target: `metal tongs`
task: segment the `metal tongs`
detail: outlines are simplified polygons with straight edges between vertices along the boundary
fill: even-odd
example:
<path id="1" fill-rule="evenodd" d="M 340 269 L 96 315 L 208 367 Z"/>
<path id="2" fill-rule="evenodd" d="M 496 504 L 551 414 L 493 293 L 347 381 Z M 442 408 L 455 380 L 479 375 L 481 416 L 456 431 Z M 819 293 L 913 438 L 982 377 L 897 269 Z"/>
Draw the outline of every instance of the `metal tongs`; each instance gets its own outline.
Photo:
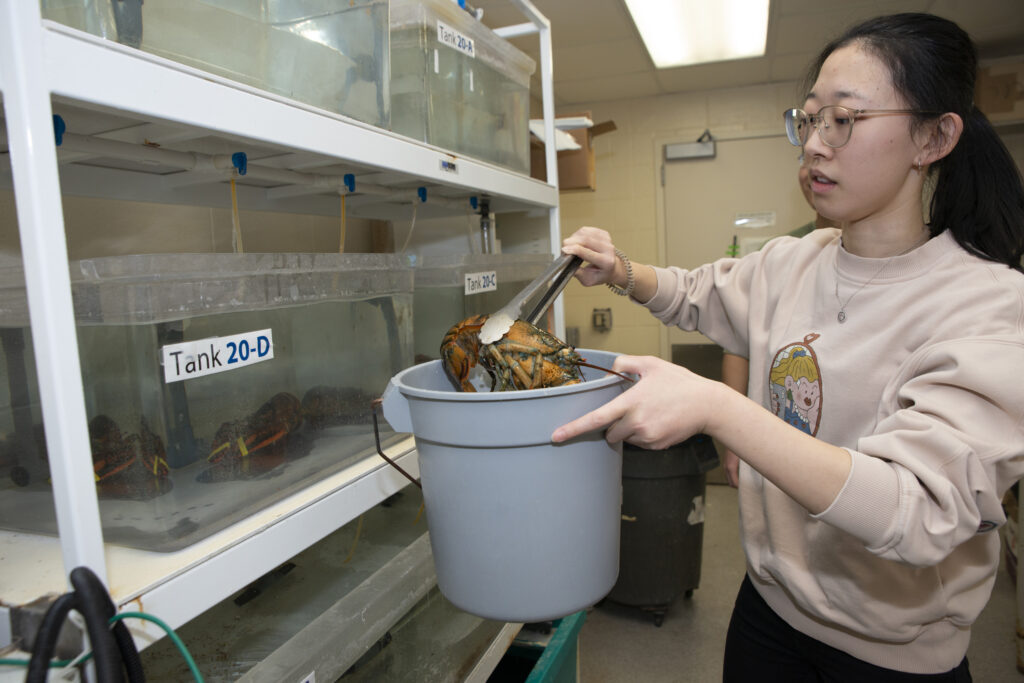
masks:
<path id="1" fill-rule="evenodd" d="M 481 342 L 487 344 L 496 342 L 508 332 L 517 319 L 521 318 L 535 325 L 545 313 L 556 297 L 560 294 L 582 262 L 581 257 L 566 254 L 557 259 L 541 274 L 503 307 L 489 317 L 480 330 L 479 337 Z M 546 285 L 549 286 L 527 317 L 520 315 L 525 303 Z"/>

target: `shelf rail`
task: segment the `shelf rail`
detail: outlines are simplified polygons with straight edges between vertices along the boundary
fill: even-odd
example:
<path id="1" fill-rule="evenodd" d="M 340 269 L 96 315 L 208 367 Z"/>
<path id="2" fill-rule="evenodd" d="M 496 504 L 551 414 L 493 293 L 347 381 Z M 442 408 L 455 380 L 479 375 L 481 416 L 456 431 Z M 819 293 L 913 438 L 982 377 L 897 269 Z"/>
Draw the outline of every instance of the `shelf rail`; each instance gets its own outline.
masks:
<path id="1" fill-rule="evenodd" d="M 402 202 L 430 204 L 468 211 L 475 208 L 475 196 L 460 199 L 434 195 L 426 188 L 396 188 L 359 181 L 353 174 L 317 174 L 249 163 L 244 164 L 244 171 L 238 168 L 234 155 L 225 154 L 213 155 L 196 152 L 187 152 L 93 136 L 64 132 L 60 137 L 58 151 L 89 157 L 107 157 L 173 167 L 187 173 L 165 175 L 163 180 L 169 187 L 206 182 L 212 177 L 222 180 L 242 176 L 281 184 L 264 190 L 269 200 L 309 192 L 330 192 L 345 196 L 368 195 L 385 197 Z M 60 163 L 73 163 L 83 160 L 77 156 L 73 160 L 57 158 Z M 0 130 L 0 145 L 7 142 L 5 133 Z"/>

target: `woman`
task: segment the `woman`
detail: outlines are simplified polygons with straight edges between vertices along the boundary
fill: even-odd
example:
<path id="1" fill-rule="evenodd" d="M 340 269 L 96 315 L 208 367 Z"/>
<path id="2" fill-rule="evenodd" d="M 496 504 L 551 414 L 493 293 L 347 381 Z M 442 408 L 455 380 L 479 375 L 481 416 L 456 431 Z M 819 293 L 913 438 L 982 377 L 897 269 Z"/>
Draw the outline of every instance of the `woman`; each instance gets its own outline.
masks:
<path id="1" fill-rule="evenodd" d="M 990 595 L 999 560 L 998 528 L 1005 520 L 1000 502 L 1006 489 L 1024 473 L 1024 280 L 1019 268 L 1024 242 L 1024 193 L 1019 172 L 983 114 L 972 103 L 977 51 L 957 25 L 929 14 L 883 16 L 856 26 L 826 47 L 813 67 L 803 108 L 786 112 L 787 132 L 810 166 L 816 209 L 841 227 L 818 230 L 800 240 L 781 238 L 741 260 L 727 259 L 691 271 L 631 264 L 602 229 L 583 228 L 564 241 L 563 250 L 588 262 L 576 275 L 584 285 L 607 284 L 633 296 L 664 323 L 701 331 L 726 350 L 751 359 L 748 397 L 657 358 L 619 357 L 614 369 L 638 375 L 635 385 L 610 403 L 554 431 L 556 443 L 605 427 L 607 439 L 661 449 L 702 431 L 713 436 L 742 459 L 739 490 L 742 536 L 748 567 L 726 638 L 725 680 L 731 681 L 840 681 L 971 680 L 965 656 L 972 624 Z M 927 178 L 935 178 L 927 223 L 921 212 Z"/>

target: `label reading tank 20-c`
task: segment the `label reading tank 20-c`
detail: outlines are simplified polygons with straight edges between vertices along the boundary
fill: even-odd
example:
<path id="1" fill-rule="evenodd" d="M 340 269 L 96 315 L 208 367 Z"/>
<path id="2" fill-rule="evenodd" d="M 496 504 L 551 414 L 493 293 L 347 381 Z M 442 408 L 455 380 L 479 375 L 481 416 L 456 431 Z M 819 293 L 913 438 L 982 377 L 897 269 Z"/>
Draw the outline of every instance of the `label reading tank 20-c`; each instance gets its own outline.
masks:
<path id="1" fill-rule="evenodd" d="M 496 271 L 469 273 L 465 274 L 465 280 L 464 295 L 478 294 L 491 291 L 496 291 L 498 286 Z"/>
<path id="2" fill-rule="evenodd" d="M 169 383 L 236 369 L 273 358 L 272 329 L 266 329 L 229 336 L 208 338 L 201 340 L 167 345 L 162 348 L 162 354 L 165 373 L 165 382 Z"/>

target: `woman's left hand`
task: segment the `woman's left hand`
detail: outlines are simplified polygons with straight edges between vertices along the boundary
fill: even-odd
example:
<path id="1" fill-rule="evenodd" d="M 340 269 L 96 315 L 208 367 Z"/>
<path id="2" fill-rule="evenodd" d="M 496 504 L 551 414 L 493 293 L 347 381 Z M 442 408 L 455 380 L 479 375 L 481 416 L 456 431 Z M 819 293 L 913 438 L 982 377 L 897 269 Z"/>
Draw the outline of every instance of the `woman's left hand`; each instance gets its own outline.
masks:
<path id="1" fill-rule="evenodd" d="M 717 387 L 728 388 L 718 383 L 695 374 L 682 367 L 654 357 L 619 356 L 612 367 L 616 372 L 632 374 L 638 376 L 637 382 L 625 392 L 603 406 L 555 430 L 551 440 L 556 443 L 568 440 L 584 433 L 607 427 L 606 440 L 611 443 L 626 441 L 641 447 L 651 449 L 663 449 L 681 442 L 695 434 L 706 431 L 718 394 Z"/>

